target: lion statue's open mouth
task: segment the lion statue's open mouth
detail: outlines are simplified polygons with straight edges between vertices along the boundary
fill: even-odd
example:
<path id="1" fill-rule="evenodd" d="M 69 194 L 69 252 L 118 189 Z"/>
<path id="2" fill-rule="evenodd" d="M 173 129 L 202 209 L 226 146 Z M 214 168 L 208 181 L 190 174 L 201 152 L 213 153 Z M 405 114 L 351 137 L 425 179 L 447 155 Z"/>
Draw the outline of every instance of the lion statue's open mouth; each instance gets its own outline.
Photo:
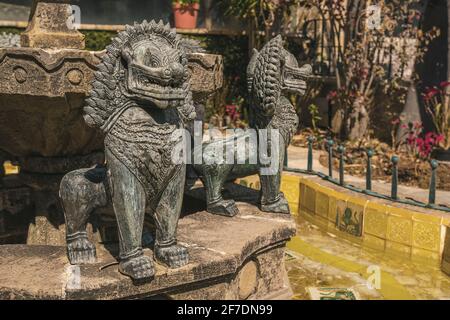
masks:
<path id="1" fill-rule="evenodd" d="M 195 113 L 192 101 L 192 93 L 190 87 L 190 76 L 186 53 L 189 49 L 189 43 L 183 41 L 169 25 L 165 25 L 161 22 L 150 21 L 132 26 L 127 26 L 125 30 L 118 35 L 106 49 L 106 54 L 98 67 L 89 97 L 86 102 L 84 119 L 89 126 L 100 128 L 105 133 L 111 128 L 124 110 L 132 105 L 138 105 L 149 110 L 175 108 L 184 122 L 192 118 Z"/>
<path id="2" fill-rule="evenodd" d="M 133 45 L 133 49 L 127 48 L 123 49 L 122 56 L 127 63 L 126 74 L 126 91 L 130 96 L 139 100 L 147 100 L 152 103 L 161 108 L 177 104 L 185 99 L 186 95 L 186 89 L 184 85 L 188 80 L 189 76 L 187 65 L 185 59 L 179 51 L 163 38 L 161 39 L 146 39 L 138 42 Z"/>

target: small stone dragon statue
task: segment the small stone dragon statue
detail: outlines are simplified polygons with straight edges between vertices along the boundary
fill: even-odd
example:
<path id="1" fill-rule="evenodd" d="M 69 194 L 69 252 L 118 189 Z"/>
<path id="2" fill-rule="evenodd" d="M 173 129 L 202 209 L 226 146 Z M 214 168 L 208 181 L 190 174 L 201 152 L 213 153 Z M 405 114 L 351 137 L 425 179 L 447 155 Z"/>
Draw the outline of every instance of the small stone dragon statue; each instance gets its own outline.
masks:
<path id="1" fill-rule="evenodd" d="M 120 240 L 119 271 L 136 280 L 153 277 L 154 273 L 153 260 L 143 254 L 142 237 L 145 212 L 151 214 L 156 226 L 154 253 L 155 259 L 173 268 L 188 264 L 188 253 L 186 248 L 177 244 L 176 231 L 182 203 L 185 180 L 186 165 L 172 162 L 172 152 L 182 137 L 175 133 L 195 117 L 195 110 L 192 99 L 186 53 L 190 46 L 187 41 L 185 50 L 183 41 L 168 24 L 145 21 L 128 27 L 115 38 L 108 47 L 96 72 L 89 97 L 84 108 L 84 119 L 89 126 L 100 129 L 104 134 L 106 167 L 82 169 L 68 173 L 61 181 L 60 194 L 65 213 L 67 233 L 67 247 L 69 260 L 73 264 L 94 262 L 96 257 L 95 246 L 88 240 L 86 228 L 89 215 L 95 208 L 105 206 L 111 201 L 116 216 Z"/>
<path id="2" fill-rule="evenodd" d="M 255 164 L 250 163 L 247 158 L 244 164 L 226 164 L 224 160 L 220 163 L 195 165 L 194 169 L 205 185 L 207 196 L 207 210 L 211 213 L 228 216 L 234 216 L 238 210 L 233 200 L 223 200 L 221 193 L 225 181 L 253 174 L 259 173 L 261 181 L 261 198 L 260 209 L 265 212 L 282 213 L 289 213 L 288 203 L 280 189 L 281 175 L 284 163 L 285 151 L 297 129 L 299 120 L 295 109 L 286 95 L 291 94 L 304 95 L 307 88 L 307 79 L 313 73 L 310 65 L 299 66 L 295 57 L 283 47 L 282 37 L 278 35 L 267 43 L 259 52 L 255 49 L 247 69 L 247 78 L 250 101 L 250 126 L 256 130 L 267 129 L 267 150 L 271 150 L 270 145 L 278 143 L 278 152 L 274 157 L 277 162 L 276 170 L 270 174 L 261 174 L 261 170 L 267 165 L 259 161 Z M 202 146 L 204 158 L 214 157 L 217 147 L 227 149 L 227 145 L 236 145 L 235 141 L 239 139 L 247 139 L 248 135 L 244 134 L 233 136 L 223 141 L 213 141 Z M 247 155 L 258 151 L 261 146 L 260 141 L 255 145 L 250 142 L 246 145 Z M 270 134 L 271 129 L 280 134 L 274 135 Z M 270 141 L 275 137 L 279 141 Z M 243 150 L 234 150 L 235 154 Z"/>

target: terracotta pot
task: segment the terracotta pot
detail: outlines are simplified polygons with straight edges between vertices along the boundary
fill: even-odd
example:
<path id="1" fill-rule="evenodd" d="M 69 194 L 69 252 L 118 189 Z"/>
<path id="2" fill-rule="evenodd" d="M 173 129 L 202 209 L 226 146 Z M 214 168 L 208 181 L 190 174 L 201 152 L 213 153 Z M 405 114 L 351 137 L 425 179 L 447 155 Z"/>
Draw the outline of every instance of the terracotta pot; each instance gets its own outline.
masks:
<path id="1" fill-rule="evenodd" d="M 196 28 L 198 12 L 200 7 L 199 3 L 189 4 L 184 5 L 177 3 L 173 3 L 173 9 L 175 24 L 175 28 L 186 29 L 192 29 Z"/>

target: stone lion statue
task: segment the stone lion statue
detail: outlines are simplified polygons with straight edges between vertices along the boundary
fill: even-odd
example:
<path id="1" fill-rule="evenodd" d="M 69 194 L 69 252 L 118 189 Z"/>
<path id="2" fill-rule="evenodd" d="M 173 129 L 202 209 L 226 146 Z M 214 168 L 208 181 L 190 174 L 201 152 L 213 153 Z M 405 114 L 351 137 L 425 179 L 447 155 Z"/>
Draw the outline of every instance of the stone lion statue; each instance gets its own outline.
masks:
<path id="1" fill-rule="evenodd" d="M 60 194 L 66 218 L 68 258 L 72 264 L 77 264 L 94 262 L 96 257 L 95 246 L 88 240 L 86 226 L 90 214 L 95 208 L 105 206 L 111 201 L 116 216 L 120 240 L 119 271 L 137 280 L 154 276 L 153 260 L 144 255 L 141 243 L 145 213 L 152 215 L 156 228 L 154 258 L 172 268 L 183 266 L 189 262 L 187 248 L 177 244 L 176 233 L 182 202 L 185 179 L 186 165 L 172 163 L 171 153 L 181 137 L 175 132 L 195 117 L 187 63 L 186 50 L 190 50 L 191 44 L 186 41 L 186 49 L 183 41 L 169 25 L 146 21 L 128 27 L 115 38 L 108 47 L 96 72 L 91 91 L 84 108 L 84 120 L 90 126 L 100 129 L 104 135 L 106 167 L 82 169 L 68 173 L 61 181 Z"/>
<path id="2" fill-rule="evenodd" d="M 281 175 L 283 170 L 285 151 L 297 129 L 299 120 L 295 109 L 286 95 L 291 94 L 304 95 L 307 88 L 307 81 L 312 72 L 312 67 L 308 64 L 300 67 L 295 57 L 283 47 L 282 37 L 278 35 L 265 44 L 259 52 L 255 49 L 247 69 L 247 79 L 250 102 L 250 127 L 257 131 L 266 130 L 266 142 L 263 147 L 260 139 L 254 143 L 249 138 L 249 134 L 244 133 L 233 136 L 226 139 L 203 144 L 202 149 L 204 159 L 213 158 L 217 153 L 217 148 L 229 149 L 237 145 L 236 141 L 242 140 L 246 141 L 246 151 L 235 150 L 234 154 L 247 152 L 247 156 L 253 153 L 261 154 L 260 148 L 266 148 L 269 154 L 271 149 L 271 144 L 277 143 L 277 154 L 272 155 L 276 163 L 274 172 L 264 172 L 268 165 L 258 160 L 257 164 L 249 162 L 247 158 L 244 164 L 228 164 L 223 161 L 216 161 L 212 164 L 192 165 L 195 171 L 201 179 L 206 188 L 207 202 L 207 211 L 214 214 L 233 216 L 239 212 L 233 200 L 224 200 L 221 193 L 225 181 L 247 176 L 253 174 L 260 174 L 261 192 L 260 209 L 265 212 L 282 213 L 289 213 L 288 203 L 280 189 Z M 201 151 L 194 151 L 195 154 Z"/>

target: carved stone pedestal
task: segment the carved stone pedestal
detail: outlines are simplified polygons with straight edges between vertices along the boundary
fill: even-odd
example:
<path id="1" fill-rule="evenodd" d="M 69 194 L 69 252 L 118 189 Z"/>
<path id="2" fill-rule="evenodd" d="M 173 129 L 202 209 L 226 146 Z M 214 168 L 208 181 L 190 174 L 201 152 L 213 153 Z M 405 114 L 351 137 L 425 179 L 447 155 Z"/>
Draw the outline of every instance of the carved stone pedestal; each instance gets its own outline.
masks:
<path id="1" fill-rule="evenodd" d="M 101 132 L 87 126 L 82 116 L 82 110 L 96 70 L 105 52 L 93 52 L 84 50 L 84 35 L 70 26 L 73 8 L 67 3 L 71 1 L 53 1 L 35 0 L 32 5 L 29 24 L 25 32 L 21 34 L 21 47 L 0 48 L 0 244 L 24 242 L 28 244 L 53 245 L 65 245 L 65 237 L 63 213 L 60 207 L 58 194 L 60 179 L 69 171 L 94 165 L 103 162 L 103 137 Z M 196 99 L 203 99 L 217 90 L 222 86 L 222 75 L 223 65 L 221 56 L 204 53 L 190 53 L 188 57 L 188 65 L 192 78 L 191 88 Z M 2 167 L 4 160 L 14 160 L 20 167 L 20 174 L 16 176 L 17 183 L 11 188 L 4 179 Z M 22 215 L 23 203 L 29 205 L 28 211 L 34 211 L 33 217 L 11 233 L 9 225 L 15 227 L 16 221 L 10 217 Z M 29 234 L 24 241 L 23 237 L 24 233 Z M 21 194 L 16 195 L 18 187 Z"/>
<path id="2" fill-rule="evenodd" d="M 284 265 L 284 253 L 285 243 L 295 234 L 296 228 L 292 219 L 289 215 L 261 213 L 253 204 L 238 202 L 240 214 L 232 218 L 212 215 L 204 211 L 185 215 L 179 222 L 178 241 L 189 248 L 190 264 L 177 269 L 171 269 L 156 263 L 156 276 L 152 281 L 136 285 L 127 277 L 119 273 L 116 266 L 110 264 L 116 262 L 117 246 L 114 244 L 97 247 L 98 259 L 97 264 L 81 266 L 71 266 L 68 262 L 65 248 L 57 246 L 40 246 L 10 245 L 0 246 L 0 299 L 111 299 L 130 298 L 135 299 L 158 298 L 191 299 L 290 299 L 291 292 Z M 149 247 L 144 253 L 152 257 L 152 252 Z"/>

